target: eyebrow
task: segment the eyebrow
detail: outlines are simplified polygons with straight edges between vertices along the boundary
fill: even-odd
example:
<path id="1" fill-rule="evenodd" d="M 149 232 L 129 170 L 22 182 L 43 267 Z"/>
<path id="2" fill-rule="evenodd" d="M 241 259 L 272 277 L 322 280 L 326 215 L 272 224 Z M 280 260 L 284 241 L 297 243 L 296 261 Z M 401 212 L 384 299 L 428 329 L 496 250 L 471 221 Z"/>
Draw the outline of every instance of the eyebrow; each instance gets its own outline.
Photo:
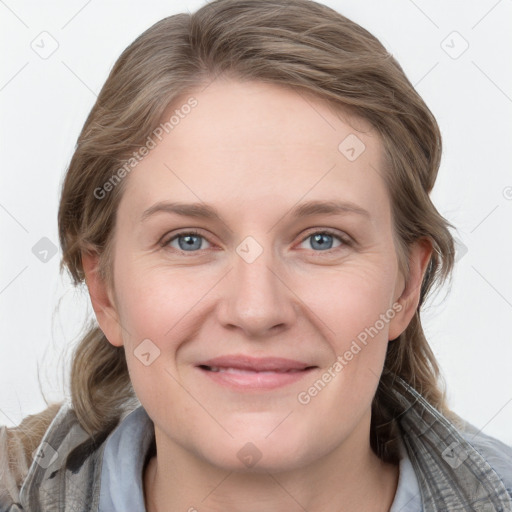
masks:
<path id="1" fill-rule="evenodd" d="M 371 216 L 369 212 L 354 203 L 334 200 L 324 201 L 315 200 L 303 203 L 293 208 L 289 213 L 293 218 L 300 218 L 317 214 L 337 215 L 356 214 L 371 220 Z M 217 210 L 212 206 L 202 203 L 185 203 L 161 201 L 153 205 L 144 211 L 141 217 L 141 222 L 145 221 L 154 214 L 162 212 L 184 216 L 222 221 L 221 217 Z"/>

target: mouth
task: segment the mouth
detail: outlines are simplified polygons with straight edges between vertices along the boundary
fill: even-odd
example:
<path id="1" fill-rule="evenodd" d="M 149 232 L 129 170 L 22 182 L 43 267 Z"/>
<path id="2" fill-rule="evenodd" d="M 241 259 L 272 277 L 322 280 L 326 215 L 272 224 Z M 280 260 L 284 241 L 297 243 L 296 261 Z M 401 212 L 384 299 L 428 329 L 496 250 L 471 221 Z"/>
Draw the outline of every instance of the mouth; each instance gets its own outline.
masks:
<path id="1" fill-rule="evenodd" d="M 239 390 L 276 389 L 294 383 L 308 375 L 318 367 L 298 361 L 281 358 L 255 358 L 247 356 L 225 356 L 207 361 L 198 365 L 197 368 L 208 378 L 219 384 Z"/>
<path id="2" fill-rule="evenodd" d="M 239 368 L 227 367 L 218 367 L 203 365 L 198 366 L 207 371 L 223 373 L 253 374 L 254 373 L 266 374 L 283 373 L 294 373 L 304 371 L 313 367 L 308 367 L 303 369 L 275 370 L 260 370 L 262 371 L 255 370 L 251 370 Z"/>

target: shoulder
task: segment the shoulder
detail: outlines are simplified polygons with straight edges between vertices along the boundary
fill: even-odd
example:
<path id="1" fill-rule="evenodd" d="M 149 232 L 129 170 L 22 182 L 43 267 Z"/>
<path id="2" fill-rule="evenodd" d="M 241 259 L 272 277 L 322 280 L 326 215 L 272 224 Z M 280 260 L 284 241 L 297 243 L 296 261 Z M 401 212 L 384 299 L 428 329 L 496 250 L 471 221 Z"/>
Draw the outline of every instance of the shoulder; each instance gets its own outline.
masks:
<path id="1" fill-rule="evenodd" d="M 63 512 L 71 502 L 76 511 L 85 512 L 96 509 L 99 502 L 103 451 L 108 438 L 117 425 L 119 418 L 109 424 L 101 431 L 90 435 L 84 428 L 71 404 L 63 403 L 52 406 L 40 414 L 25 418 L 20 425 L 11 431 L 0 446 L 0 452 L 6 454 L 4 468 L 10 480 L 0 483 L 0 512 L 42 511 Z M 24 444 L 21 440 L 28 431 L 28 442 Z M 20 463 L 10 463 L 15 454 Z M 122 413 L 121 417 L 129 413 L 128 405 Z"/>
<path id="2" fill-rule="evenodd" d="M 39 413 L 26 416 L 18 426 L 12 427 L 0 426 L 0 510 L 5 510 L 5 503 L 16 503 L 19 499 L 19 492 L 24 480 L 28 473 L 32 460 L 32 454 L 38 447 L 44 435 L 59 411 L 63 407 L 64 403 L 54 403 Z"/>
<path id="3" fill-rule="evenodd" d="M 469 422 L 459 418 L 459 430 L 462 436 L 482 457 L 497 474 L 505 485 L 509 494 L 512 496 L 512 447 L 498 439 L 484 433 Z"/>
<path id="4" fill-rule="evenodd" d="M 420 485 L 423 503 L 426 510 L 436 510 L 440 507 L 444 510 L 482 510 L 494 506 L 493 510 L 512 511 L 512 448 L 497 439 L 485 434 L 452 411 L 446 409 L 441 412 L 435 408 L 420 394 L 406 382 L 398 381 L 396 392 L 403 408 L 399 418 L 401 433 Z"/>

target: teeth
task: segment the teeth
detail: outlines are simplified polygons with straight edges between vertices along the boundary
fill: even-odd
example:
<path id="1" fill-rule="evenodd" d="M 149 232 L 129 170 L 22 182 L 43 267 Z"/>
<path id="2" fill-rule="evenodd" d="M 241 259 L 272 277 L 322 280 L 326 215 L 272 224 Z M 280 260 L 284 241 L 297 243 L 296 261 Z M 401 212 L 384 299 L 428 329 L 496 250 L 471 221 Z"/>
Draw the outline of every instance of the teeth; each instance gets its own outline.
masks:
<path id="1" fill-rule="evenodd" d="M 302 370 L 295 369 L 285 370 L 261 371 L 246 370 L 235 368 L 227 368 L 211 367 L 207 367 L 209 371 L 223 373 L 249 374 L 259 373 L 260 374 L 288 373 L 294 373 Z"/>

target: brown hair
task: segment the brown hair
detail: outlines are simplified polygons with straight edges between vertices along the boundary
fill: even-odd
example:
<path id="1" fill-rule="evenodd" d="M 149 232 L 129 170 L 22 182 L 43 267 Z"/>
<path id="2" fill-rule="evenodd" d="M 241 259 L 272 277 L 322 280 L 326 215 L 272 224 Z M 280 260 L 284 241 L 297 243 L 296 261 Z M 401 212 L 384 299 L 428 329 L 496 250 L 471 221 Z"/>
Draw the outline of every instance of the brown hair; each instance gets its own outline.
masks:
<path id="1" fill-rule="evenodd" d="M 422 285 L 420 303 L 407 329 L 396 339 L 389 342 L 384 369 L 372 407 L 371 446 L 382 459 L 396 462 L 398 432 L 392 395 L 393 381 L 399 375 L 441 412 L 449 413 L 440 387 L 438 366 L 424 335 L 420 319 L 420 308 L 434 285 L 443 283 L 450 276 L 454 261 L 454 246 L 448 223 L 435 208 L 429 196 L 435 182 L 440 162 L 442 146 L 440 132 L 434 116 L 408 80 L 399 64 L 377 39 L 362 27 L 326 6 L 307 0 L 215 0 L 192 14 L 178 14 L 159 21 L 137 38 L 118 58 L 85 123 L 63 184 L 58 220 L 63 257 L 60 268 L 67 267 L 76 285 L 85 282 L 81 256 L 84 251 L 96 251 L 100 256 L 100 274 L 112 285 L 111 244 L 117 209 L 126 181 L 122 181 L 100 200 L 95 194 L 146 140 L 160 122 L 171 103 L 220 76 L 246 81 L 261 81 L 282 86 L 324 101 L 338 110 L 368 120 L 381 136 L 386 162 L 384 176 L 390 193 L 397 253 L 401 269 L 407 277 L 407 256 L 410 243 L 426 237 L 434 248 Z M 128 372 L 123 347 L 113 347 L 96 324 L 92 324 L 74 351 L 71 372 L 72 403 L 81 425 L 92 436 L 117 422 L 126 403 L 135 399 Z"/>

